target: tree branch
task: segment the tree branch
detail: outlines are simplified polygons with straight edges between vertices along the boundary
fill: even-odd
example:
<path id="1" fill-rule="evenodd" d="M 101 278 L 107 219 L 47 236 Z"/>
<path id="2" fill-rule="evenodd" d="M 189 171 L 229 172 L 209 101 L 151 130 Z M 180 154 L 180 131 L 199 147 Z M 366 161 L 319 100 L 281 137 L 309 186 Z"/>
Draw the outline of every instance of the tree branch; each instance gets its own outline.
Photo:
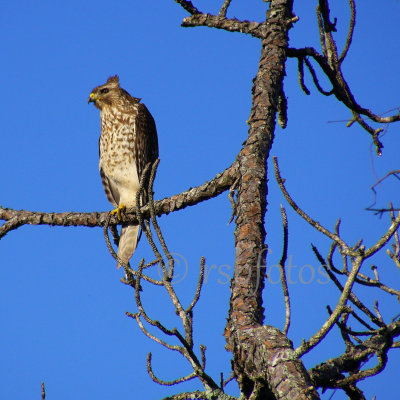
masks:
<path id="1" fill-rule="evenodd" d="M 316 387 L 329 388 L 341 387 L 350 383 L 353 383 L 378 372 L 376 366 L 361 373 L 355 373 L 353 372 L 359 370 L 362 363 L 369 360 L 373 354 L 387 354 L 391 347 L 394 338 L 400 336 L 400 321 L 396 321 L 381 329 L 375 331 L 373 335 L 360 344 L 349 349 L 342 355 L 336 358 L 331 359 L 313 368 L 309 371 L 312 381 Z M 347 379 L 341 373 L 352 372 Z"/>
<path id="2" fill-rule="evenodd" d="M 231 32 L 237 32 L 247 34 L 257 38 L 264 38 L 266 34 L 266 24 L 252 21 L 241 21 L 234 18 L 233 19 L 229 19 L 224 16 L 207 14 L 194 14 L 190 16 L 185 18 L 182 23 L 181 27 L 194 27 L 205 26 L 213 28 L 225 30 Z"/>
<path id="3" fill-rule="evenodd" d="M 79 213 L 81 212 L 65 212 L 57 213 L 35 212 L 24 210 L 16 210 L 8 208 L 4 208 L 0 206 L 0 220 L 8 221 L 0 227 L 0 239 L 5 236 L 8 232 L 26 224 L 34 225 L 69 226 L 104 227 L 109 213 L 105 212 Z M 237 170 L 237 163 L 235 162 L 228 168 L 210 181 L 169 198 L 165 198 L 154 203 L 155 212 L 157 216 L 180 210 L 217 196 L 230 188 L 236 178 Z M 138 223 L 137 217 L 134 209 L 130 209 L 122 217 L 120 222 L 113 216 L 110 221 L 110 225 L 115 225 L 125 222 L 131 222 Z M 144 218 L 150 218 L 150 213 L 149 204 L 140 209 Z"/>

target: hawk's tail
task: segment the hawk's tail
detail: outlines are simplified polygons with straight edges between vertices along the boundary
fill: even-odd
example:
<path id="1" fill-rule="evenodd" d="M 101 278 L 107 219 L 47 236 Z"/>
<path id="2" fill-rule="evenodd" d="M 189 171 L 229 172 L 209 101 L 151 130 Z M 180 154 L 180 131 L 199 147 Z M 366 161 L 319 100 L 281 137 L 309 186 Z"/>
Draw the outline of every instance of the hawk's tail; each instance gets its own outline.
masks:
<path id="1" fill-rule="evenodd" d="M 133 224 L 127 225 L 123 224 L 122 227 L 121 232 L 118 249 L 118 256 L 124 263 L 128 263 L 134 252 L 136 248 L 137 244 L 138 235 L 139 229 L 139 225 L 131 225 Z M 121 264 L 117 263 L 117 268 L 121 268 Z"/>

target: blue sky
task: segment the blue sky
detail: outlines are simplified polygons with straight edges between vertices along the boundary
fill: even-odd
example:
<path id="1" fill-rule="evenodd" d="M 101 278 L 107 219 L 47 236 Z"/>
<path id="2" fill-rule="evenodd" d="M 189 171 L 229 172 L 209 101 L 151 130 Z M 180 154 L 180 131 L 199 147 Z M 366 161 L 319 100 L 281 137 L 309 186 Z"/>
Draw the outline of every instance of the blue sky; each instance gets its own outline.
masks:
<path id="1" fill-rule="evenodd" d="M 112 208 L 105 198 L 98 171 L 98 138 L 100 130 L 98 111 L 86 103 L 92 88 L 105 82 L 109 75 L 119 74 L 122 86 L 148 106 L 157 123 L 161 159 L 155 187 L 156 199 L 167 197 L 209 180 L 232 163 L 247 135 L 247 123 L 251 102 L 251 81 L 257 70 L 260 42 L 252 37 L 204 28 L 184 29 L 179 26 L 186 13 L 172 1 L 68 1 L 0 1 L 0 49 L 2 57 L 2 156 L 0 204 L 4 207 L 42 211 L 104 211 Z M 133 292 L 119 282 L 121 271 L 117 271 L 99 228 L 24 227 L 8 234 L 0 243 L 0 358 L 0 384 L 4 399 L 28 399 L 40 396 L 40 383 L 44 379 L 49 399 L 158 399 L 172 393 L 201 387 L 194 381 L 171 389 L 152 383 L 146 372 L 146 354 L 152 351 L 155 374 L 168 381 L 190 372 L 187 362 L 144 337 L 134 321 L 125 316 L 125 311 L 135 312 Z M 285 87 L 288 103 L 288 129 L 277 129 L 271 155 L 279 156 L 280 168 L 288 189 L 301 207 L 330 229 L 341 217 L 343 238 L 354 244 L 361 236 L 369 246 L 387 230 L 388 221 L 364 210 L 374 201 L 370 186 L 389 171 L 398 168 L 399 126 L 387 126 L 382 157 L 376 157 L 369 135 L 356 126 L 344 128 L 351 114 L 334 99 L 320 96 L 306 77 L 312 95 L 306 97 L 299 88 L 296 62 L 288 60 Z M 229 280 L 234 264 L 233 224 L 227 225 L 232 211 L 226 193 L 218 198 L 159 219 L 170 249 L 182 260 L 182 280 L 176 285 L 182 301 L 190 302 L 198 275 L 200 255 L 207 259 L 207 280 L 195 315 L 196 345 L 206 344 L 208 372 L 218 381 L 220 371 L 229 376 L 231 354 L 225 351 L 223 333 L 229 298 Z M 399 1 L 390 0 L 381 8 L 373 0 L 358 1 L 358 18 L 353 44 L 342 69 L 359 103 L 379 114 L 398 106 L 400 49 L 398 28 Z M 309 247 L 312 241 L 325 255 L 330 244 L 288 209 L 290 233 L 289 252 L 293 266 L 291 291 L 294 316 L 289 334 L 295 345 L 316 332 L 326 317 L 326 304 L 335 305 L 339 293 L 318 274 L 318 263 Z M 268 259 L 270 277 L 265 290 L 266 323 L 283 328 L 284 308 L 280 286 L 276 283 L 276 265 L 280 257 L 282 241 L 279 204 L 285 203 L 270 169 L 268 207 L 266 219 L 267 241 L 271 250 Z M 319 46 L 313 1 L 295 2 L 295 11 L 300 20 L 290 32 L 291 46 Z M 379 398 L 394 397 L 400 357 L 392 351 L 386 372 L 361 384 L 368 399 L 377 393 Z M 171 328 L 178 325 L 164 294 L 148 287 L 142 295 L 150 313 Z M 342 343 L 335 329 L 322 346 L 303 358 L 307 368 L 344 352 Z M 227 16 L 263 21 L 266 5 L 261 1 L 249 2 L 235 0 Z M 399 274 L 384 253 L 372 261 L 379 266 L 381 280 L 399 288 Z M 393 178 L 382 184 L 377 195 L 379 207 L 399 199 L 399 187 Z M 332 7 L 332 16 L 338 17 L 338 46 L 342 46 L 348 23 L 347 1 Z M 398 303 L 385 297 L 379 301 L 387 322 L 398 313 Z M 142 257 L 153 259 L 144 237 L 133 259 L 133 265 Z M 218 12 L 216 2 L 203 0 L 196 3 L 201 11 Z M 357 293 L 370 305 L 379 293 L 357 288 Z M 237 394 L 234 383 L 227 390 Z M 337 392 L 332 399 L 345 398 Z M 363 271 L 369 273 L 370 262 Z"/>

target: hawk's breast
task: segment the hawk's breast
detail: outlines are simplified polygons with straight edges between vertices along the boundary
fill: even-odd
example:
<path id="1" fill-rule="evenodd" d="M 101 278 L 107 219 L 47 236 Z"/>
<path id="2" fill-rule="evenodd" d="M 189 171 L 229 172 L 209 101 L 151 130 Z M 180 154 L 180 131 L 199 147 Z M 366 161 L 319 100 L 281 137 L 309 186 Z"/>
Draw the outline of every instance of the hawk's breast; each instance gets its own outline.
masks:
<path id="1" fill-rule="evenodd" d="M 99 166 L 103 171 L 105 175 L 118 190 L 120 199 L 120 203 L 124 203 L 128 207 L 134 205 L 136 193 L 139 188 L 139 182 L 136 165 L 135 142 L 136 138 L 135 125 L 135 120 L 137 113 L 137 107 L 132 106 L 127 110 L 114 107 L 105 107 L 101 112 L 101 134 L 99 142 L 100 157 Z"/>

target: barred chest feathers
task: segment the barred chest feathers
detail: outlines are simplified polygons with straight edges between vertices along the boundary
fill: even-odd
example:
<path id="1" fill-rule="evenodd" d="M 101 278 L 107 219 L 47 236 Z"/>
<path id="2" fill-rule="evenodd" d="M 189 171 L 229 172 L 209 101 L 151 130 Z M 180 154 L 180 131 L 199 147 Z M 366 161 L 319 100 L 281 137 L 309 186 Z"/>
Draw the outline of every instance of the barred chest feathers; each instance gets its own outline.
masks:
<path id="1" fill-rule="evenodd" d="M 130 112 L 126 112 L 116 107 L 104 107 L 101 113 L 101 134 L 99 142 L 100 157 L 99 168 L 102 168 L 105 175 L 119 191 L 119 204 L 123 203 L 128 207 L 135 207 L 136 199 L 131 196 L 139 189 L 139 179 L 136 166 L 135 141 L 135 120 L 137 113 L 137 107 L 131 107 Z"/>

